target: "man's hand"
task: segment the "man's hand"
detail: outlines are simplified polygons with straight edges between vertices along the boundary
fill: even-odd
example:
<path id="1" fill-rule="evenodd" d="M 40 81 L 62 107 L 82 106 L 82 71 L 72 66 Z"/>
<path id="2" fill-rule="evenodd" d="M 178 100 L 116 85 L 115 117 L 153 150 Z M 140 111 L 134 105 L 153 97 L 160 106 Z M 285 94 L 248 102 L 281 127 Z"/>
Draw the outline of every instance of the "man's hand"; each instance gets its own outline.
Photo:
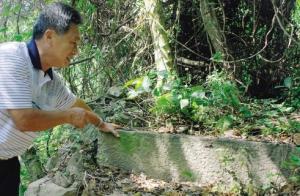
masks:
<path id="1" fill-rule="evenodd" d="M 83 128 L 88 124 L 90 123 L 93 124 L 103 132 L 110 133 L 112 133 L 115 137 L 119 137 L 119 134 L 117 130 L 115 130 L 121 128 L 121 126 L 111 123 L 107 123 L 105 122 L 99 117 L 94 112 L 86 110 L 86 109 L 78 107 L 72 107 L 72 108 L 68 110 L 69 114 L 69 123 L 78 128 Z"/>
<path id="2" fill-rule="evenodd" d="M 111 133 L 116 137 L 120 137 L 118 132 L 117 129 L 121 128 L 121 126 L 116 124 L 110 123 L 102 122 L 98 128 L 103 132 Z"/>

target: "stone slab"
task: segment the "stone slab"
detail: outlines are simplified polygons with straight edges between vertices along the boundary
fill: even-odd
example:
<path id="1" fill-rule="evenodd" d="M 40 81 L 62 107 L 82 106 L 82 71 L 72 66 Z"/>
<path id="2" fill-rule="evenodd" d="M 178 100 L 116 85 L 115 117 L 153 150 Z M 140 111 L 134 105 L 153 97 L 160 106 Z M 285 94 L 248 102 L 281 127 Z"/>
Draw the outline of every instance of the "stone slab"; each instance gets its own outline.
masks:
<path id="1" fill-rule="evenodd" d="M 196 185 L 201 186 L 212 186 L 217 187 L 221 190 L 231 190 L 235 187 L 243 185 L 246 186 L 250 185 L 257 187 L 268 186 L 272 183 L 279 186 L 285 183 L 290 174 L 289 171 L 282 168 L 282 163 L 288 158 L 295 147 L 287 144 L 278 144 L 240 140 L 224 138 L 215 138 L 185 135 L 165 134 L 159 134 L 151 132 L 127 131 L 121 131 L 119 139 L 109 134 L 105 134 L 101 133 L 98 138 L 98 150 L 97 161 L 99 165 L 105 165 L 118 167 L 129 171 L 142 172 L 148 176 L 169 181 L 180 182 L 191 182 Z"/>
<path id="2" fill-rule="evenodd" d="M 29 185 L 25 193 L 23 194 L 26 196 L 76 196 L 77 189 L 76 187 L 72 187 L 66 188 L 59 186 L 53 183 L 51 178 L 47 177 L 44 177 L 30 184 Z"/>

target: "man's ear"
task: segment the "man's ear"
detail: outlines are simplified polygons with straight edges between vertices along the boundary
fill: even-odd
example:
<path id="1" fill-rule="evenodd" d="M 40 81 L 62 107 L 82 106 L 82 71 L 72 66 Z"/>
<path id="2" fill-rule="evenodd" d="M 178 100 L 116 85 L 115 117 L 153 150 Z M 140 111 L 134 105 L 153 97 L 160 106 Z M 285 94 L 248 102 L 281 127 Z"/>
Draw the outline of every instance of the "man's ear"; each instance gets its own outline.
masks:
<path id="1" fill-rule="evenodd" d="M 56 36 L 56 32 L 55 31 L 51 29 L 47 29 L 44 34 L 44 36 L 43 36 L 45 41 L 49 44 L 52 45 L 54 37 Z"/>

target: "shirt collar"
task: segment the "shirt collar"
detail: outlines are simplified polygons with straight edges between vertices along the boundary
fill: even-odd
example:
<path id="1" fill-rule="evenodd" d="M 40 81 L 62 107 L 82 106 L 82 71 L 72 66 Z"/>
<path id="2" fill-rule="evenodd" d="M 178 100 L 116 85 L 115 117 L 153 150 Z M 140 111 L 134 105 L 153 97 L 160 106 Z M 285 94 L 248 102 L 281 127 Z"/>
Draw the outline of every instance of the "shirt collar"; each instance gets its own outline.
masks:
<path id="1" fill-rule="evenodd" d="M 37 69 L 42 70 L 42 69 L 39 53 L 37 48 L 36 43 L 34 39 L 31 39 L 27 44 L 27 46 L 30 58 L 34 68 Z M 50 69 L 48 69 L 45 73 L 45 75 L 48 74 L 52 81 L 53 79 L 53 72 L 51 67 Z"/>

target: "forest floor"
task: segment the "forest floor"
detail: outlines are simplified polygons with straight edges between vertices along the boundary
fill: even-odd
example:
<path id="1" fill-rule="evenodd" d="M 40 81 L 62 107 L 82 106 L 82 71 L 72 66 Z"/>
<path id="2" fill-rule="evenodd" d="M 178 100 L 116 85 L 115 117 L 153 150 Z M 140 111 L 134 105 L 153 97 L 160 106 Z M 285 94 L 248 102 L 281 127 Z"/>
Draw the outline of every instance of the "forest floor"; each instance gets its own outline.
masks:
<path id="1" fill-rule="evenodd" d="M 188 183 L 182 183 L 168 182 L 156 179 L 149 178 L 143 174 L 135 174 L 131 172 L 124 171 L 117 168 L 107 167 L 99 167 L 97 168 L 91 168 L 85 171 L 84 179 L 80 190 L 78 190 L 78 195 L 86 196 L 97 195 L 109 195 L 114 196 L 123 195 L 146 196 L 154 196 L 158 195 L 171 196 L 180 196 L 191 195 L 191 196 L 206 195 L 226 196 L 241 195 L 300 195 L 300 187 L 289 184 L 279 188 L 271 186 L 264 189 L 256 190 L 247 190 L 243 188 L 242 189 L 232 190 L 232 192 L 223 192 L 220 190 L 215 190 L 212 186 L 202 187 L 198 187 Z"/>

